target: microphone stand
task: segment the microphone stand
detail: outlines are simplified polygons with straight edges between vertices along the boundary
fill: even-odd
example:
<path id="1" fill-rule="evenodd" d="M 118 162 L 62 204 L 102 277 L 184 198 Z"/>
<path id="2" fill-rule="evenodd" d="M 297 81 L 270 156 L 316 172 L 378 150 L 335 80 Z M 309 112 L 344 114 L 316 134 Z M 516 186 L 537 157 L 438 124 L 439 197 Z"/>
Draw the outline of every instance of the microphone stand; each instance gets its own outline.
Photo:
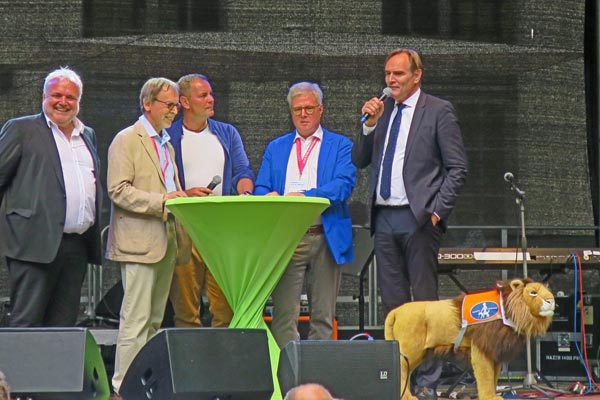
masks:
<path id="1" fill-rule="evenodd" d="M 525 192 L 520 190 L 511 182 L 510 182 L 512 189 L 514 189 L 517 195 L 515 202 L 519 205 L 520 211 L 521 239 L 522 262 L 523 268 L 523 277 L 528 279 L 527 252 L 527 242 L 525 226 L 525 201 L 524 203 Z M 527 337 L 526 342 L 527 374 L 524 378 L 523 386 L 526 388 L 530 388 L 537 384 L 536 375 L 533 373 L 532 360 L 531 337 Z"/>
<path id="2" fill-rule="evenodd" d="M 514 190 L 516 194 L 516 204 L 519 205 L 520 211 L 521 242 L 523 277 L 528 279 L 527 250 L 528 246 L 525 225 L 525 192 L 517 187 L 511 179 L 506 181 L 508 181 L 511 187 L 511 190 Z M 534 388 L 543 394 L 547 393 L 539 385 L 536 377 L 537 373 L 533 373 L 532 358 L 531 337 L 526 337 L 526 348 L 527 370 L 526 376 L 524 377 L 523 384 L 523 388 Z"/>

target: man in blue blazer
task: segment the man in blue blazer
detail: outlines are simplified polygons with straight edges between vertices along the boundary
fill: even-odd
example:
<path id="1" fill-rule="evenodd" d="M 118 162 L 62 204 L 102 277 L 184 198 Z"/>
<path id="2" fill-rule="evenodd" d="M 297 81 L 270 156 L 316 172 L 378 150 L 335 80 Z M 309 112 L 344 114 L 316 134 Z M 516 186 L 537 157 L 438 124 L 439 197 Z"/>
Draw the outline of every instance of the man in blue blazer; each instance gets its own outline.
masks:
<path id="1" fill-rule="evenodd" d="M 310 312 L 309 339 L 330 339 L 333 332 L 333 321 L 343 264 L 353 262 L 352 229 L 347 201 L 355 185 L 355 168 L 351 160 L 352 142 L 344 136 L 325 129 L 320 125 L 323 109 L 323 94 L 317 83 L 299 82 L 290 87 L 287 98 L 295 130 L 271 141 L 266 149 L 255 185 L 255 194 L 264 195 L 314 196 L 328 198 L 331 204 L 314 222 L 300 242 L 285 272 L 272 294 L 273 308 L 272 332 L 280 347 L 291 341 L 300 339 L 297 327 L 300 310 L 300 299 L 305 278 Z"/>
<path id="2" fill-rule="evenodd" d="M 374 233 L 379 286 L 385 313 L 411 300 L 438 300 L 437 260 L 441 237 L 460 190 L 464 184 L 467 172 L 467 159 L 455 110 L 449 102 L 421 92 L 422 63 L 417 51 L 409 49 L 396 49 L 389 54 L 385 63 L 385 82 L 393 93 L 385 102 L 375 97 L 363 104 L 362 111 L 370 116 L 356 137 L 352 158 L 358 169 L 371 165 L 370 195 L 371 205 L 371 228 Z M 442 368 L 436 367 L 427 373 L 417 376 L 417 386 L 434 388 Z M 435 392 L 425 389 L 417 394 L 427 398 L 435 397 Z"/>
<path id="3" fill-rule="evenodd" d="M 0 130 L 0 255 L 6 257 L 10 283 L 11 316 L 10 327 L 75 326 L 79 311 L 81 289 L 88 262 L 99 264 L 101 260 L 99 216 L 102 196 L 95 132 L 77 118 L 82 91 L 81 78 L 69 68 L 61 68 L 50 73 L 45 79 L 42 102 L 43 113 L 9 120 Z"/>

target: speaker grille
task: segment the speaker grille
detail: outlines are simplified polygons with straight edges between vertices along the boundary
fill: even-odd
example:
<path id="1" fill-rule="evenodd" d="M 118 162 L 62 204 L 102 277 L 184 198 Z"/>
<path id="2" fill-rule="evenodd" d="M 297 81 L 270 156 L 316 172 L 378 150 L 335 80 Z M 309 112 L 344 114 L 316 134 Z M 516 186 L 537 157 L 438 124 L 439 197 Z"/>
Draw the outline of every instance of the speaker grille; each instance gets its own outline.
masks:
<path id="1" fill-rule="evenodd" d="M 168 329 L 160 332 L 145 345 L 134 360 L 124 379 L 119 393 L 127 400 L 140 398 L 164 400 L 171 399 L 193 399 L 198 400 L 220 398 L 235 400 L 252 400 L 269 399 L 273 391 L 272 373 L 266 332 L 261 329 L 219 329 L 204 328 L 200 329 Z"/>
<path id="2" fill-rule="evenodd" d="M 398 399 L 400 378 L 399 365 L 399 350 L 397 341 L 295 341 L 287 344 L 281 352 L 278 371 L 279 382 L 283 394 L 296 385 L 304 383 L 320 383 L 329 389 L 335 397 L 344 398 L 345 400 Z"/>

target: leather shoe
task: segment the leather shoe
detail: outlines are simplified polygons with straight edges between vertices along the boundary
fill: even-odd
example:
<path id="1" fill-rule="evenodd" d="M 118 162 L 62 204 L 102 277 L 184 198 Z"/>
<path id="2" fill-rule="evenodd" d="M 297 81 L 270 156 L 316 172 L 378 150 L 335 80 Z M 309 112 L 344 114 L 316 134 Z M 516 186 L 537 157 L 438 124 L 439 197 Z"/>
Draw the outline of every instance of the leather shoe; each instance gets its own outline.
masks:
<path id="1" fill-rule="evenodd" d="M 418 387 L 414 394 L 419 400 L 437 400 L 437 393 L 435 389 L 426 387 Z"/>

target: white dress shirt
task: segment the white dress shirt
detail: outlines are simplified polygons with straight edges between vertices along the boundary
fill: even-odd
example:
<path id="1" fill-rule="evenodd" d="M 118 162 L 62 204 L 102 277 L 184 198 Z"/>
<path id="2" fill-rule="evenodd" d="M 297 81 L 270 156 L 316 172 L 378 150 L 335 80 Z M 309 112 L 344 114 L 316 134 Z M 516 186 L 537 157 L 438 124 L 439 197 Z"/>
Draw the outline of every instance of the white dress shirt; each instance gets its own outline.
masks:
<path id="1" fill-rule="evenodd" d="M 174 162 L 168 149 L 168 142 L 170 141 L 170 137 L 165 129 L 163 129 L 160 135 L 155 130 L 146 117 L 143 114 L 139 119 L 153 142 L 159 158 L 161 169 L 165 183 L 167 192 L 168 193 L 176 191 L 177 187 L 175 181 L 175 175 Z"/>
<path id="2" fill-rule="evenodd" d="M 63 233 L 76 233 L 81 234 L 87 231 L 95 222 L 96 202 L 96 190 L 95 167 L 92 156 L 82 136 L 84 125 L 78 118 L 74 119 L 74 127 L 69 141 L 55 123 L 45 116 L 48 125 L 52 131 L 54 140 L 58 150 L 65 185 L 66 203 L 66 215 Z"/>
<path id="3" fill-rule="evenodd" d="M 379 170 L 378 179 L 376 190 L 376 197 L 375 204 L 380 205 L 392 206 L 409 205 L 403 178 L 403 168 L 407 141 L 415 109 L 421 90 L 419 89 L 409 97 L 402 103 L 406 106 L 402 109 L 402 117 L 398 137 L 394 154 L 393 165 L 391 177 L 391 196 L 385 201 L 380 194 L 380 189 L 382 173 L 383 155 L 381 165 L 378 166 Z M 385 154 L 390 134 L 390 129 L 397 112 L 398 108 L 397 105 L 392 112 L 389 121 L 382 155 Z M 363 125 L 363 134 L 369 134 L 376 128 Z"/>
<path id="4" fill-rule="evenodd" d="M 286 173 L 285 187 L 284 192 L 286 194 L 292 192 L 301 192 L 318 187 L 317 186 L 318 160 L 323 136 L 323 131 L 320 124 L 316 131 L 311 136 L 304 138 L 296 132 L 292 148 L 290 152 Z M 306 156 L 307 152 L 312 145 L 313 141 L 317 141 L 309 154 L 301 174 L 298 163 L 297 146 L 296 141 L 299 140 L 301 145 L 301 159 Z M 311 225 L 321 225 L 321 220 L 320 215 Z"/>

